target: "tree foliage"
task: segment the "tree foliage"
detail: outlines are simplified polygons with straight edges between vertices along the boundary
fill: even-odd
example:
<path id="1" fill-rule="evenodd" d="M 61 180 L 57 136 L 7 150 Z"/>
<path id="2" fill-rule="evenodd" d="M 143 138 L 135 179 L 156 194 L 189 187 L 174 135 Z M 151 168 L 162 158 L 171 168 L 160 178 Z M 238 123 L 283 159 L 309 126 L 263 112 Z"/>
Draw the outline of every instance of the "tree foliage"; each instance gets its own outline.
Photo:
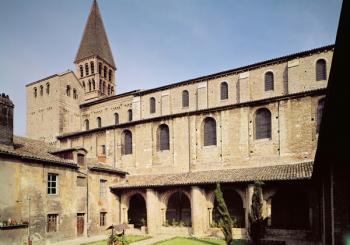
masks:
<path id="1" fill-rule="evenodd" d="M 262 194 L 261 187 L 263 183 L 261 182 L 255 182 L 254 187 L 254 192 L 253 192 L 251 208 L 249 215 L 249 228 L 248 230 L 249 236 L 253 244 L 257 245 L 261 244 L 261 240 L 264 236 L 265 232 L 265 220 L 262 216 Z"/>
<path id="2" fill-rule="evenodd" d="M 215 196 L 218 203 L 217 208 L 219 215 L 219 219 L 218 224 L 222 231 L 224 235 L 225 239 L 227 245 L 231 244 L 233 240 L 232 235 L 233 221 L 230 215 L 222 193 L 221 188 L 219 183 L 217 183 L 215 191 Z"/>

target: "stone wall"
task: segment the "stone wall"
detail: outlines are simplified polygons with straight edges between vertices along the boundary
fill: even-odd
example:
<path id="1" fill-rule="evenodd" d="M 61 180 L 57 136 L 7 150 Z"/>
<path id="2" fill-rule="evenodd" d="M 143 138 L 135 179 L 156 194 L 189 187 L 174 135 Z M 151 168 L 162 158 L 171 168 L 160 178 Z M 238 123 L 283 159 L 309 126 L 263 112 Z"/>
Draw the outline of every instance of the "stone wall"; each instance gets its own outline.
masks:
<path id="1" fill-rule="evenodd" d="M 49 241 L 53 242 L 63 240 L 76 238 L 78 236 L 77 231 L 77 214 L 84 214 L 84 231 L 83 236 L 101 234 L 105 234 L 106 227 L 119 222 L 118 199 L 114 194 L 109 191 L 109 186 L 115 184 L 120 178 L 114 174 L 93 171 L 89 172 L 87 177 L 86 172 L 64 167 L 58 167 L 45 165 L 32 162 L 25 162 L 11 158 L 6 158 L 0 157 L 0 187 L 1 185 L 0 221 L 14 219 L 18 222 L 23 221 L 30 221 L 30 234 L 35 244 L 44 244 Z M 21 241 L 27 240 L 27 228 L 20 229 L 0 230 L 0 244 L 17 244 Z M 58 194 L 54 195 L 47 194 L 47 183 L 48 173 L 54 173 L 58 175 Z M 58 214 L 58 227 L 57 232 L 47 232 L 47 214 Z M 103 198 L 100 197 L 100 179 L 106 180 L 106 196 Z M 107 212 L 105 226 L 100 226 L 100 212 Z M 29 208 L 29 202 L 28 198 L 30 198 L 30 217 L 28 216 Z M 78 185 L 78 177 L 83 178 Z"/>
<path id="2" fill-rule="evenodd" d="M 57 74 L 26 86 L 27 103 L 27 136 L 30 138 L 43 140 L 47 142 L 55 142 L 57 136 L 65 132 L 70 132 L 80 130 L 80 117 L 81 119 L 79 105 L 83 99 L 83 90 L 81 85 L 73 72 L 65 72 L 67 73 Z M 73 92 L 75 89 L 78 97 L 74 97 Z M 67 86 L 70 86 L 69 96 L 67 93 Z M 49 84 L 49 94 L 47 91 L 47 87 Z M 36 88 L 37 93 L 36 97 L 34 92 Z M 43 88 L 43 92 L 41 94 L 41 87 Z"/>
<path id="3" fill-rule="evenodd" d="M 62 148 L 77 147 L 83 147 L 88 151 L 87 158 L 96 159 L 101 155 L 102 144 L 106 147 L 105 163 L 129 171 L 134 174 L 185 172 L 191 170 L 202 170 L 241 167 L 249 167 L 300 162 L 307 160 L 311 161 L 314 157 L 317 140 L 316 127 L 316 111 L 318 102 L 324 95 L 316 95 L 277 101 L 268 101 L 264 104 L 235 108 L 185 116 L 157 120 L 131 125 L 122 126 L 111 129 L 103 129 L 99 131 L 68 138 L 60 142 Z M 272 139 L 255 140 L 255 113 L 260 108 L 266 108 L 270 110 L 272 117 Z M 208 117 L 216 119 L 217 145 L 209 146 L 203 146 L 203 120 Z M 168 125 L 170 138 L 170 150 L 159 151 L 157 147 L 158 142 L 157 129 L 162 124 Z M 133 152 L 129 155 L 122 154 L 123 140 L 123 132 L 127 129 L 132 132 L 133 144 Z"/>
<path id="4" fill-rule="evenodd" d="M 313 159 L 317 142 L 316 126 L 317 120 L 316 114 L 319 100 L 324 97 L 325 91 L 321 89 L 326 87 L 327 81 L 316 81 L 315 68 L 316 61 L 321 58 L 327 60 L 327 76 L 329 72 L 333 50 L 326 50 L 318 53 L 313 53 L 299 58 L 258 67 L 244 72 L 218 76 L 201 82 L 184 84 L 175 87 L 137 92 L 132 94 L 83 105 L 82 110 L 81 129 L 85 131 L 84 124 L 85 119 L 89 120 L 90 129 L 97 128 L 97 117 L 102 118 L 102 127 L 107 127 L 115 124 L 114 114 L 118 113 L 120 126 L 65 138 L 60 143 L 60 147 L 82 146 L 88 150 L 88 158 L 98 159 L 102 145 L 106 146 L 106 164 L 122 168 L 134 174 L 181 172 L 192 170 L 202 170 L 238 167 L 247 167 L 298 162 Z M 270 110 L 272 117 L 272 139 L 255 140 L 255 112 L 261 108 L 266 108 Z M 217 128 L 217 146 L 203 146 L 203 120 L 207 117 L 215 118 Z M 166 151 L 158 151 L 157 146 L 157 130 L 160 124 L 167 124 L 169 128 L 170 140 L 170 149 Z M 133 155 L 122 155 L 123 139 L 123 133 L 126 129 L 131 130 L 133 137 Z M 266 72 L 274 72 L 274 90 L 265 92 L 264 77 Z M 220 84 L 224 81 L 228 83 L 228 99 L 220 100 Z M 182 108 L 182 90 L 189 90 L 189 108 Z M 155 113 L 150 113 L 150 98 L 156 98 L 156 108 Z M 134 123 L 128 124 L 128 109 L 133 109 L 133 119 Z M 200 109 L 211 109 L 207 111 L 195 112 Z M 296 96 L 295 94 L 306 93 Z"/>
<path id="5" fill-rule="evenodd" d="M 134 114 L 134 120 L 153 118 L 161 116 L 217 107 L 239 103 L 252 101 L 290 94 L 322 88 L 326 88 L 327 80 L 321 81 L 316 81 L 315 68 L 316 61 L 324 58 L 327 62 L 327 78 L 329 74 L 333 50 L 326 50 L 323 52 L 315 53 L 288 61 L 278 62 L 244 71 L 238 71 L 232 74 L 219 75 L 212 78 L 204 79 L 199 82 L 191 82 L 168 88 L 152 89 L 136 93 L 132 96 L 121 97 L 103 102 L 84 107 L 84 117 L 97 118 L 96 111 L 98 111 L 104 126 L 113 125 L 114 121 L 113 112 L 118 112 L 121 118 L 120 122 L 127 122 L 127 114 L 125 110 L 121 110 L 122 105 L 127 101 L 131 105 L 128 109 L 132 107 Z M 274 89 L 270 91 L 265 91 L 264 82 L 264 77 L 266 72 L 272 72 L 274 75 Z M 228 99 L 221 100 L 220 95 L 220 85 L 223 81 L 228 83 Z M 189 92 L 189 107 L 182 107 L 182 93 L 185 89 Z M 151 114 L 150 107 L 150 98 L 156 99 L 156 111 Z M 95 125 L 90 128 L 95 128 Z"/>

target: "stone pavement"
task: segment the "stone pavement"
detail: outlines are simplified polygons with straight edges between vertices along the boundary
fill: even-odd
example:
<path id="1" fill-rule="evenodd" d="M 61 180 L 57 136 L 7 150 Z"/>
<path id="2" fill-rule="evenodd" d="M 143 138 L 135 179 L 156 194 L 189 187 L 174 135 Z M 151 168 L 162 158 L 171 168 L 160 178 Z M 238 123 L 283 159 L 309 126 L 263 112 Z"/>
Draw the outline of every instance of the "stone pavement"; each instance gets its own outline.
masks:
<path id="1" fill-rule="evenodd" d="M 60 242 L 54 243 L 52 244 L 61 245 L 80 245 L 80 244 L 92 242 L 99 241 L 107 239 L 107 236 L 105 235 L 96 235 L 98 236 L 84 237 L 78 238 L 71 240 L 60 241 Z"/>
<path id="2" fill-rule="evenodd" d="M 157 242 L 160 242 L 161 241 L 170 239 L 175 237 L 177 236 L 171 235 L 167 235 L 163 234 L 165 235 L 154 235 L 152 238 L 140 241 L 133 243 L 130 244 L 133 245 L 151 245 Z"/>
<path id="3" fill-rule="evenodd" d="M 60 242 L 54 243 L 52 244 L 61 245 L 80 245 L 80 244 L 92 242 L 104 240 L 106 239 L 106 235 L 97 235 L 99 236 L 85 237 L 79 238 L 71 240 L 62 241 Z M 160 241 L 167 240 L 172 238 L 176 236 L 172 235 L 156 235 L 152 237 L 152 238 L 136 242 L 135 242 L 130 245 L 150 245 Z"/>

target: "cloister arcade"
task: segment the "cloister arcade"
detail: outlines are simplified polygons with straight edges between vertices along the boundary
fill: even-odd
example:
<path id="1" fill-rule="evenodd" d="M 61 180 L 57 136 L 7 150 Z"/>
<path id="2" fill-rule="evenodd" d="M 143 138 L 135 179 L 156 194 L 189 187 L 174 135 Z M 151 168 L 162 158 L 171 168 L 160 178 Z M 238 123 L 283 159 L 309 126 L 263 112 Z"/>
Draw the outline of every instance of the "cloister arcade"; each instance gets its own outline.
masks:
<path id="1" fill-rule="evenodd" d="M 159 233 L 168 227 L 187 227 L 189 232 L 196 235 L 202 235 L 215 228 L 219 218 L 217 210 L 217 203 L 214 192 L 215 185 L 207 185 L 205 186 L 191 186 L 169 187 L 164 186 L 156 188 L 145 188 L 118 190 L 118 194 L 120 198 L 120 211 L 121 223 L 133 224 L 133 228 L 140 228 L 146 225 L 148 233 Z M 316 217 L 319 210 L 318 204 L 310 204 L 312 197 L 308 196 L 306 191 L 299 188 L 298 185 L 282 185 L 276 187 L 276 185 L 267 185 L 263 187 L 262 194 L 263 209 L 262 212 L 267 221 L 268 229 L 273 230 L 283 230 L 312 232 L 312 223 L 318 222 Z M 246 233 L 246 228 L 249 226 L 248 217 L 251 206 L 251 200 L 254 186 L 252 184 L 246 185 L 228 184 L 222 186 L 223 195 L 230 214 L 235 220 L 235 229 L 241 230 L 242 235 Z"/>

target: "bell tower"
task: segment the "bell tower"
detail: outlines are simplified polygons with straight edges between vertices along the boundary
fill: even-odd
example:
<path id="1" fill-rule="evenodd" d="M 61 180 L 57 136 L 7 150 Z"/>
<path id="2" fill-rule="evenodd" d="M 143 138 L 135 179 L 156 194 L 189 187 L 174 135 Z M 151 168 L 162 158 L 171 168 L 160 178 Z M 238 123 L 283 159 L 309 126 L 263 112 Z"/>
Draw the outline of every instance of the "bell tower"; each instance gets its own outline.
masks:
<path id="1" fill-rule="evenodd" d="M 116 91 L 115 78 L 116 67 L 101 16 L 98 5 L 96 0 L 94 0 L 88 18 L 77 54 L 74 62 L 76 66 L 76 74 L 84 88 L 85 100 L 100 98 L 108 96 L 115 95 Z"/>

